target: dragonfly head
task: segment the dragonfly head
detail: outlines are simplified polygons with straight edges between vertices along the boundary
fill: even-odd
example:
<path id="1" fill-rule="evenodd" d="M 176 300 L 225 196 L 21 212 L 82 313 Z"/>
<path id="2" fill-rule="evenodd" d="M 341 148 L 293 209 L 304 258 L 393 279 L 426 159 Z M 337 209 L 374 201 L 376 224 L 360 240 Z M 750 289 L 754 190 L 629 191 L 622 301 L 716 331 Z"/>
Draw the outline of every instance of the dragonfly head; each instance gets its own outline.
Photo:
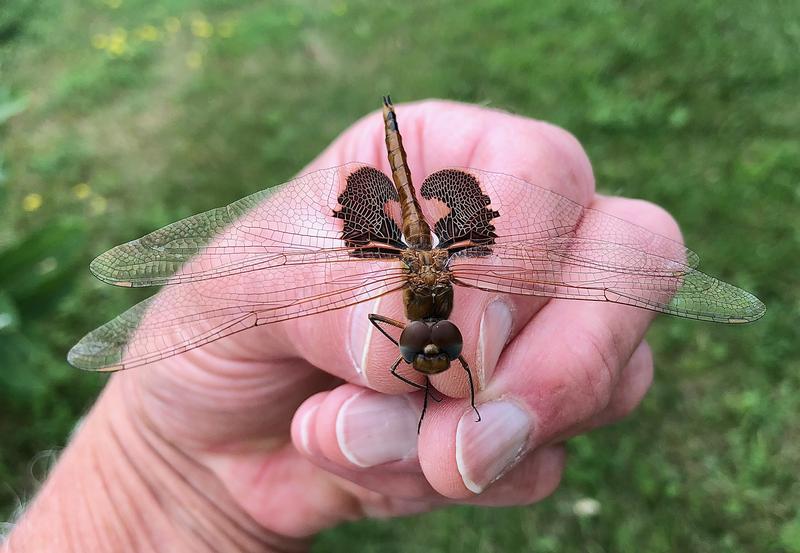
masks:
<path id="1" fill-rule="evenodd" d="M 434 374 L 442 372 L 449 368 L 450 363 L 460 355 L 463 344 L 463 338 L 456 325 L 448 320 L 430 321 L 411 321 L 404 329 L 399 340 L 401 354 L 406 362 L 412 364 L 415 370 L 427 374 Z"/>

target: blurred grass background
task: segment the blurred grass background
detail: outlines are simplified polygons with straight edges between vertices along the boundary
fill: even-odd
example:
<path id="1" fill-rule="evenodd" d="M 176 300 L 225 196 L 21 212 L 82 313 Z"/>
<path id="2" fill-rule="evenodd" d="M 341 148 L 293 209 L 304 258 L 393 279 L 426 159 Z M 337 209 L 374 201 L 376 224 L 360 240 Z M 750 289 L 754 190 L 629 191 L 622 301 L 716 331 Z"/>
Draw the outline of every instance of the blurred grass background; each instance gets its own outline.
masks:
<path id="1" fill-rule="evenodd" d="M 593 162 L 601 191 L 649 199 L 667 207 L 681 222 L 688 244 L 700 253 L 704 270 L 756 293 L 768 304 L 768 314 L 756 324 L 734 328 L 661 317 L 650 334 L 658 366 L 655 386 L 634 418 L 570 442 L 571 460 L 561 490 L 538 506 L 515 509 L 459 508 L 399 521 L 366 521 L 327 531 L 317 540 L 315 551 L 409 552 L 800 551 L 800 348 L 797 343 L 800 306 L 800 5 L 795 1 L 576 1 L 531 3 L 520 0 L 376 2 L 367 1 L 101 0 L 8 0 L 0 4 L 0 496 L 0 519 L 8 519 L 44 474 L 42 452 L 60 446 L 104 382 L 101 377 L 71 369 L 64 360 L 67 349 L 85 333 L 144 296 L 101 285 L 85 269 L 94 255 L 170 222 L 288 179 L 356 118 L 373 109 L 388 90 L 398 102 L 436 96 L 486 104 L 554 122 L 572 131 L 583 143 Z"/>

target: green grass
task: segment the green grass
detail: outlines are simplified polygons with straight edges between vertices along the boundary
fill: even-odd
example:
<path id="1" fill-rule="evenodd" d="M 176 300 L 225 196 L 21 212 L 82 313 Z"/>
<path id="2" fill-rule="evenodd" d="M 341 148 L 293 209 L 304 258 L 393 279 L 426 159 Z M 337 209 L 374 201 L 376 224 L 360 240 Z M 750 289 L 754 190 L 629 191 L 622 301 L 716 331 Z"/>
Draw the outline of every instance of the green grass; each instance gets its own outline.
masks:
<path id="1" fill-rule="evenodd" d="M 64 443 L 73 424 L 103 384 L 96 376 L 71 370 L 64 354 L 83 333 L 141 298 L 90 278 L 85 268 L 95 253 L 194 212 L 229 202 L 288 178 L 389 90 L 398 102 L 436 96 L 481 103 L 552 121 L 569 129 L 585 144 L 601 189 L 664 204 L 680 221 L 689 245 L 701 254 L 704 270 L 751 290 L 768 304 L 768 314 L 758 324 L 734 328 L 661 317 L 650 334 L 657 362 L 657 383 L 637 414 L 623 423 L 570 442 L 571 460 L 561 488 L 551 499 L 527 509 L 458 508 L 398 521 L 362 521 L 323 533 L 315 551 L 800 551 L 800 5 L 792 1 L 534 2 L 489 0 L 483 2 L 422 1 L 385 5 L 364 0 L 249 2 L 229 0 L 14 0 L 0 5 L 0 252 L 39 239 L 42 258 L 20 260 L 19 274 L 40 274 L 33 302 L 29 287 L 0 291 L 0 310 L 15 310 L 14 324 L 0 330 L 0 518 L 9 518 L 18 501 L 30 496 L 41 473 L 40 453 Z M 36 231 L 73 225 L 75 255 L 62 257 L 60 242 L 37 238 Z M 586 496 L 600 501 L 602 511 L 593 518 L 579 518 L 571 511 L 575 501 Z M 216 32 L 209 38 L 196 37 L 210 21 Z M 57 279 L 40 276 L 67 266 Z"/>

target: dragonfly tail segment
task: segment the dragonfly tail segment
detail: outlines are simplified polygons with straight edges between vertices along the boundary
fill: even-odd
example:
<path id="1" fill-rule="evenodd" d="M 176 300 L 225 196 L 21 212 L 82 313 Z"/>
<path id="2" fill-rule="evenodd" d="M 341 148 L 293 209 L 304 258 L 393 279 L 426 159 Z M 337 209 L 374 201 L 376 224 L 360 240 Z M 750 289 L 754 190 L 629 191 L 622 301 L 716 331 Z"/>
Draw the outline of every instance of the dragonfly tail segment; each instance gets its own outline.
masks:
<path id="1" fill-rule="evenodd" d="M 408 245 L 414 249 L 430 250 L 432 246 L 431 230 L 423 215 L 415 193 L 398 125 L 395 111 L 389 95 L 383 97 L 383 115 L 385 126 L 385 140 L 389 162 L 392 172 L 392 178 L 397 190 L 402 211 L 403 229 L 403 234 Z"/>
<path id="2" fill-rule="evenodd" d="M 388 131 L 390 129 L 395 132 L 400 132 L 397 125 L 396 114 L 390 97 L 391 96 L 387 95 L 383 97 L 383 114 L 385 123 Z"/>

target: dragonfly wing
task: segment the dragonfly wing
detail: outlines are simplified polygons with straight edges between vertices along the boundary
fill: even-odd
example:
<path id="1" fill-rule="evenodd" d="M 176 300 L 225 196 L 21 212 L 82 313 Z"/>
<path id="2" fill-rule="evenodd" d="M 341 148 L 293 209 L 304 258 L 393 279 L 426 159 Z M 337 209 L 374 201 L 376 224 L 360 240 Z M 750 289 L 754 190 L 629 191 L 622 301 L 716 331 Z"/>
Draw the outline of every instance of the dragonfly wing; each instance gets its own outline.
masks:
<path id="1" fill-rule="evenodd" d="M 92 271 L 105 282 L 125 286 L 169 285 L 156 294 L 83 338 L 69 353 L 69 362 L 83 369 L 108 370 L 134 367 L 177 354 L 251 327 L 345 307 L 403 287 L 406 272 L 399 262 L 400 250 L 404 248 L 399 224 L 400 208 L 392 181 L 377 169 L 363 164 L 350 164 L 303 175 L 281 186 L 256 193 L 230 205 L 184 219 L 103 254 L 92 263 Z"/>
<path id="2" fill-rule="evenodd" d="M 678 242 L 616 217 L 581 205 L 561 195 L 512 176 L 472 169 L 454 168 L 435 172 L 426 178 L 420 189 L 425 213 L 434 222 L 433 229 L 441 246 L 451 250 L 450 267 L 457 283 L 486 290 L 560 298 L 605 301 L 626 304 L 688 318 L 730 323 L 753 321 L 764 314 L 764 305 L 749 293 L 698 271 L 699 256 Z"/>
<path id="3" fill-rule="evenodd" d="M 760 318 L 765 312 L 765 305 L 748 292 L 714 278 L 691 267 L 649 252 L 614 243 L 576 237 L 551 240 L 536 240 L 491 246 L 491 253 L 481 246 L 463 250 L 451 258 L 450 267 L 458 284 L 490 291 L 568 299 L 604 301 L 628 305 L 687 318 L 726 323 L 746 323 Z"/>
<path id="4" fill-rule="evenodd" d="M 433 224 L 433 230 L 442 246 L 457 250 L 473 246 L 516 243 L 521 241 L 555 239 L 582 236 L 622 245 L 634 250 L 646 251 L 687 266 L 696 267 L 699 262 L 698 256 L 678 242 L 652 232 L 640 226 L 597 210 L 585 207 L 566 197 L 513 176 L 467 168 L 449 168 L 433 173 L 426 178 L 420 189 L 426 216 Z"/>
<path id="5" fill-rule="evenodd" d="M 399 223 L 400 211 L 396 191 L 390 179 L 377 169 L 363 164 L 353 163 L 306 174 L 284 184 L 253 194 L 226 206 L 189 217 L 108 251 L 92 261 L 91 270 L 100 279 L 110 284 L 135 287 L 192 282 L 307 262 L 310 253 L 322 251 L 341 251 L 344 256 L 367 258 L 383 257 L 403 247 Z"/>
<path id="6" fill-rule="evenodd" d="M 126 369 L 154 362 L 189 350 L 252 327 L 346 307 L 400 289 L 405 283 L 405 272 L 397 261 L 390 263 L 380 260 L 332 260 L 325 264 L 317 252 L 318 262 L 302 266 L 302 270 L 289 266 L 246 272 L 205 281 L 186 282 L 167 287 L 87 335 L 68 354 L 69 362 L 79 368 L 89 370 L 113 370 Z"/>

